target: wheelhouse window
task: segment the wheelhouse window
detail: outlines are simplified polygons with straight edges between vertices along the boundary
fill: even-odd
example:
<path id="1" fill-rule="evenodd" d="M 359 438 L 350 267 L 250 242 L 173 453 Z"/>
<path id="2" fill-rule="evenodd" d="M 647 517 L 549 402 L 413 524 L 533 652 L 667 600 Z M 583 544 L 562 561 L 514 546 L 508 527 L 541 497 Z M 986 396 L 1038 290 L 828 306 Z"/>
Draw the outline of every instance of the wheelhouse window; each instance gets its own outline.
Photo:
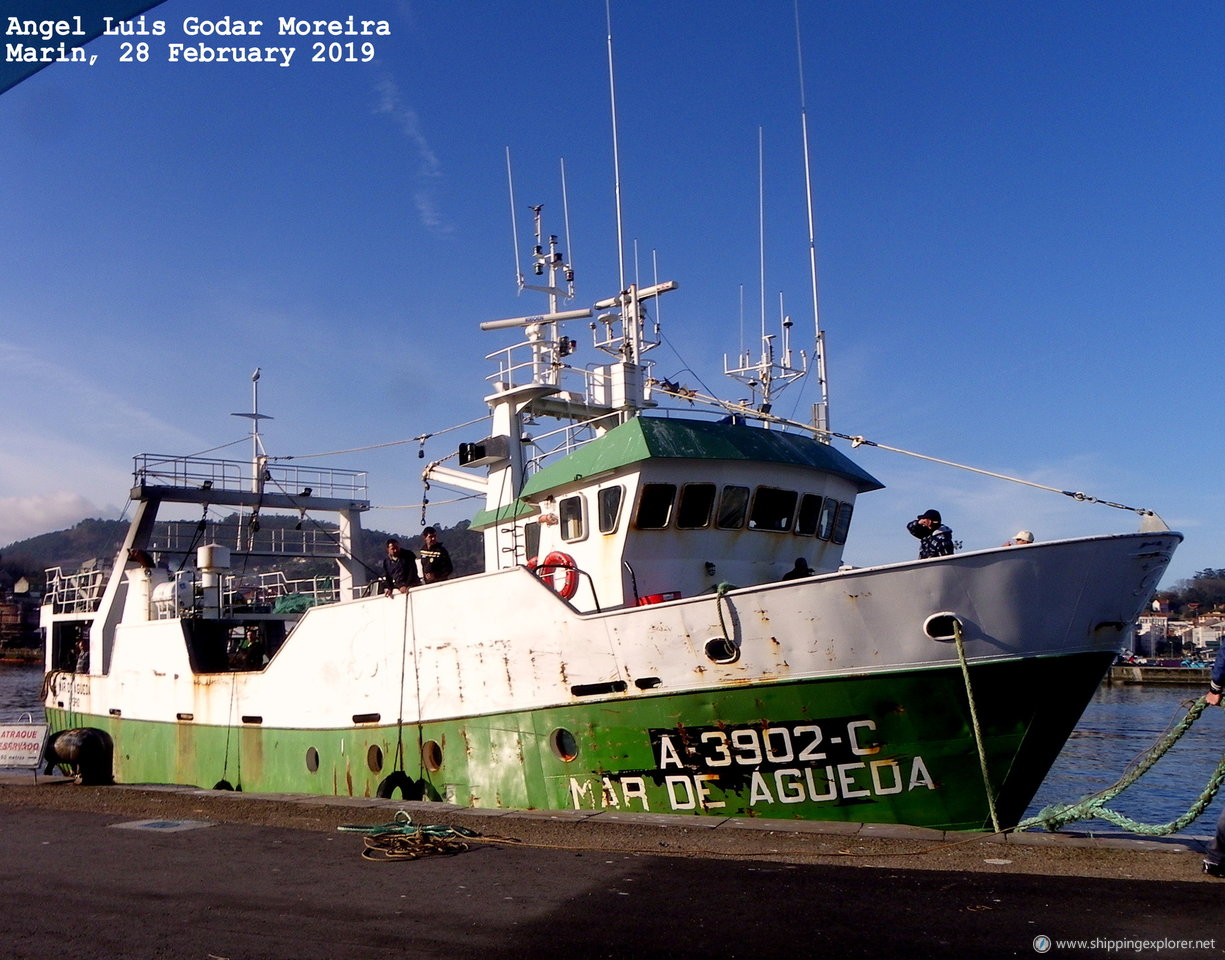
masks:
<path id="1" fill-rule="evenodd" d="M 709 526 L 715 500 L 716 486 L 711 483 L 689 483 L 682 487 L 677 511 L 676 526 L 683 529 L 703 528 Z"/>
<path id="2" fill-rule="evenodd" d="M 819 538 L 823 540 L 829 540 L 834 526 L 835 515 L 838 504 L 833 498 L 827 498 L 824 502 L 821 509 L 816 533 Z"/>
<path id="3" fill-rule="evenodd" d="M 743 527 L 745 521 L 749 499 L 749 488 L 741 486 L 725 486 L 720 497 L 716 523 L 719 528 L 728 529 L 737 529 Z"/>
<path id="4" fill-rule="evenodd" d="M 757 488 L 753 501 L 749 522 L 750 528 L 764 531 L 783 532 L 790 529 L 795 511 L 798 495 L 796 491 L 792 491 L 763 486 Z"/>
<path id="5" fill-rule="evenodd" d="M 847 502 L 839 502 L 831 538 L 835 544 L 844 544 L 847 539 L 854 504 Z"/>
<path id="6" fill-rule="evenodd" d="M 581 539 L 585 534 L 583 518 L 583 507 L 581 495 L 564 498 L 560 501 L 558 515 L 562 539 L 566 541 L 573 541 Z"/>
<path id="7" fill-rule="evenodd" d="M 538 556 L 540 544 L 540 523 L 537 521 L 531 521 L 524 524 L 523 528 L 524 538 L 524 556 L 529 558 Z"/>
<path id="8" fill-rule="evenodd" d="M 666 527 L 671 517 L 676 494 L 676 484 L 648 483 L 643 485 L 639 500 L 635 524 L 641 529 L 662 529 Z"/>
<path id="9" fill-rule="evenodd" d="M 801 536 L 814 536 L 817 530 L 823 498 L 817 495 L 805 494 L 801 498 L 794 533 Z"/>
<path id="10" fill-rule="evenodd" d="M 598 527 L 600 532 L 606 534 L 614 532 L 617 527 L 624 489 L 620 484 L 600 489 L 597 495 L 598 517 Z"/>

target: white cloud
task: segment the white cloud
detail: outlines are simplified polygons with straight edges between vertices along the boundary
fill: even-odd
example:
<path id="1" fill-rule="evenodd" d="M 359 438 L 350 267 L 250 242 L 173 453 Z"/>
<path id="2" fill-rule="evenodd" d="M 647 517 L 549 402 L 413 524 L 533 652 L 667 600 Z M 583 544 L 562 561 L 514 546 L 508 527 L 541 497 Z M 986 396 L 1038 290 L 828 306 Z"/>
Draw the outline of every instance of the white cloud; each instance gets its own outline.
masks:
<path id="1" fill-rule="evenodd" d="M 172 426 L 90 379 L 92 374 L 75 372 L 43 355 L 40 350 L 0 341 L 0 368 L 7 370 L 0 382 L 0 409 L 7 411 L 0 424 L 0 545 L 70 526 L 87 517 L 118 518 L 120 508 L 113 505 L 131 487 L 131 455 L 139 449 L 198 448 L 200 439 Z"/>
<path id="2" fill-rule="evenodd" d="M 0 545 L 5 545 L 37 535 L 70 527 L 83 519 L 94 517 L 114 518 L 116 512 L 114 507 L 100 508 L 80 494 L 62 490 L 47 494 L 18 497 L 0 497 Z"/>
<path id="3" fill-rule="evenodd" d="M 389 116 L 399 127 L 414 148 L 418 162 L 416 174 L 417 186 L 414 192 L 414 201 L 422 222 L 428 229 L 445 230 L 449 229 L 442 219 L 437 198 L 437 184 L 442 178 L 441 162 L 422 131 L 419 116 L 415 110 L 403 102 L 399 89 L 394 80 L 387 76 L 380 80 L 375 88 L 380 98 L 374 112 Z"/>

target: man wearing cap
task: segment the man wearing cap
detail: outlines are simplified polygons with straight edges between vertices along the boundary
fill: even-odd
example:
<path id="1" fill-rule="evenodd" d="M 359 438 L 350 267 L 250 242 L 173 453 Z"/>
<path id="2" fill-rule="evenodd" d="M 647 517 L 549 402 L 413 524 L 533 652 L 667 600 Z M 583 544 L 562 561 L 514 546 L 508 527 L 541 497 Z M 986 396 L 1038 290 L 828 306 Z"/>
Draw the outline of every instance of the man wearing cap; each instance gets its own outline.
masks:
<path id="1" fill-rule="evenodd" d="M 1032 532 L 1027 530 L 1019 530 L 1011 540 L 1007 541 L 1004 545 L 1007 546 L 1031 544 L 1034 542 L 1034 536 Z"/>
<path id="2" fill-rule="evenodd" d="M 907 524 L 907 530 L 914 536 L 920 539 L 919 552 L 919 559 L 951 555 L 954 551 L 954 546 L 951 529 L 943 525 L 941 515 L 937 510 L 929 509 Z"/>

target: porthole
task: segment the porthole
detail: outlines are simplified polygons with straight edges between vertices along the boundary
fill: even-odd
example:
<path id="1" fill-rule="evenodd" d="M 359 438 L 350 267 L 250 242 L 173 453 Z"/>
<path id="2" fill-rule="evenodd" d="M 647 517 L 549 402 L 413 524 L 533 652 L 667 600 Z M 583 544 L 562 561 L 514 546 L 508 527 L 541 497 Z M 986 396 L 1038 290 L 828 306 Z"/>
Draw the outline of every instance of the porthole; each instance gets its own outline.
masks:
<path id="1" fill-rule="evenodd" d="M 715 637 L 706 642 L 704 651 L 708 659 L 717 664 L 728 664 L 736 662 L 739 657 L 739 647 L 727 638 L 721 637 Z"/>
<path id="2" fill-rule="evenodd" d="M 421 752 L 422 764 L 427 771 L 436 772 L 442 767 L 443 760 L 442 748 L 436 741 L 430 740 L 422 744 Z"/>
<path id="3" fill-rule="evenodd" d="M 318 771 L 320 763 L 319 753 L 316 748 L 310 747 L 306 752 L 306 766 L 309 772 L 314 773 Z"/>
<path id="4" fill-rule="evenodd" d="M 577 758 L 579 751 L 577 740 L 571 732 L 564 728 L 557 728 L 550 736 L 550 745 L 553 752 L 558 758 L 566 762 L 571 762 Z"/>
<path id="5" fill-rule="evenodd" d="M 376 744 L 372 744 L 368 749 L 367 754 L 367 765 L 371 772 L 378 773 L 382 770 L 384 763 L 384 757 L 383 752 L 380 746 Z"/>

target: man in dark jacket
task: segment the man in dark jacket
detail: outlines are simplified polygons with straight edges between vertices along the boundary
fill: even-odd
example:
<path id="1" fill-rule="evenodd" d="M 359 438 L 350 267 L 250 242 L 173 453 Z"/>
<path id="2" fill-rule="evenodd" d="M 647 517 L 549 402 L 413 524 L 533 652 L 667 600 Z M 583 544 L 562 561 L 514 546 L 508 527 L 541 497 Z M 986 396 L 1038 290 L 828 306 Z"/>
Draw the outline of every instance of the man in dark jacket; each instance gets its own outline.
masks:
<path id="1" fill-rule="evenodd" d="M 406 593 L 410 587 L 417 586 L 421 583 L 416 567 L 416 558 L 412 551 L 402 549 L 396 538 L 389 538 L 386 542 L 386 555 L 383 559 L 383 583 L 385 595 L 391 597 L 395 591 Z"/>
<path id="2" fill-rule="evenodd" d="M 953 554 L 954 548 L 951 529 L 943 524 L 940 511 L 929 509 L 907 524 L 907 530 L 914 536 L 920 539 L 919 552 L 919 559 L 923 559 Z"/>
<path id="3" fill-rule="evenodd" d="M 426 527 L 423 533 L 424 544 L 420 551 L 420 555 L 423 579 L 427 583 L 435 582 L 448 579 L 453 572 L 453 566 L 447 550 L 438 540 L 436 529 L 432 527 Z"/>

